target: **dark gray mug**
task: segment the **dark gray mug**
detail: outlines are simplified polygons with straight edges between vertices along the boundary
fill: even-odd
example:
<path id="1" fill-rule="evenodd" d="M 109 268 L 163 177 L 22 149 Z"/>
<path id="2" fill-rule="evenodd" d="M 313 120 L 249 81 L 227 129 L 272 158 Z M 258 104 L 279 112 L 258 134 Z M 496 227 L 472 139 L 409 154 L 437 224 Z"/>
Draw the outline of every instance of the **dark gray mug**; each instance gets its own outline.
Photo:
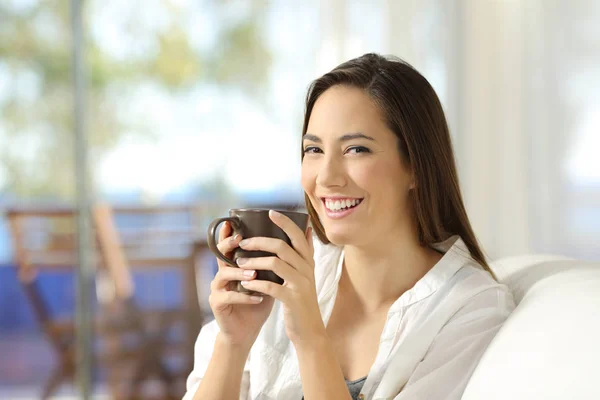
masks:
<path id="1" fill-rule="evenodd" d="M 236 263 L 238 258 L 266 257 L 274 255 L 272 253 L 261 251 L 249 251 L 238 248 L 234 249 L 232 259 L 228 258 L 218 250 L 216 234 L 217 228 L 220 224 L 226 221 L 230 222 L 233 229 L 233 236 L 239 234 L 245 239 L 255 237 L 268 237 L 280 239 L 291 245 L 291 241 L 284 231 L 272 222 L 269 216 L 269 209 L 231 209 L 229 212 L 229 217 L 218 218 L 210 223 L 207 234 L 207 239 L 209 247 L 215 256 L 229 265 L 235 267 L 239 267 Z M 289 218 L 305 233 L 308 227 L 309 218 L 308 214 L 298 212 L 275 210 L 278 212 L 285 215 Z M 257 270 L 257 275 L 255 279 L 271 281 L 279 284 L 283 284 L 283 279 L 271 271 L 263 270 Z M 235 288 L 236 291 L 244 293 L 253 294 L 254 292 L 247 289 L 237 282 Z"/>

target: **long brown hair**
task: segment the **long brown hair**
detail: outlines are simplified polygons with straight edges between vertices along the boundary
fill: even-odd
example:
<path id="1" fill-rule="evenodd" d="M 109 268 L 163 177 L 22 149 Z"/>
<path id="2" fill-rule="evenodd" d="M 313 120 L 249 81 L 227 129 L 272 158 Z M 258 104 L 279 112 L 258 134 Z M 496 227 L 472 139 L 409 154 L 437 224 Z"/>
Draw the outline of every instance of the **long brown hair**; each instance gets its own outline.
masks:
<path id="1" fill-rule="evenodd" d="M 401 158 L 414 175 L 416 186 L 411 191 L 411 201 L 420 244 L 424 246 L 444 241 L 453 235 L 459 235 L 466 245 L 473 259 L 482 265 L 487 271 L 491 272 L 471 226 L 463 203 L 449 129 L 442 106 L 434 90 L 427 80 L 412 66 L 398 58 L 369 53 L 341 64 L 330 72 L 312 82 L 307 92 L 303 131 L 305 136 L 313 107 L 320 95 L 333 86 L 342 85 L 360 88 L 365 91 L 379 108 L 389 129 L 396 134 Z M 322 243 L 329 243 L 322 224 L 306 193 L 305 200 L 314 230 Z"/>

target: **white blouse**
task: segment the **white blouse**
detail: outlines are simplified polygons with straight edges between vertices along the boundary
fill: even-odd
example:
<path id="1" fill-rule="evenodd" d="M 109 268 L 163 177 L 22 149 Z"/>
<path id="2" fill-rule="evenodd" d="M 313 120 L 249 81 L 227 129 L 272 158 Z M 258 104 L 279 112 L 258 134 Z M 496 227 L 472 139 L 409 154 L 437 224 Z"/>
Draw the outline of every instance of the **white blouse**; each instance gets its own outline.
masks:
<path id="1" fill-rule="evenodd" d="M 465 244 L 457 235 L 433 247 L 444 254 L 441 260 L 412 288 L 401 295 L 390 308 L 380 339 L 379 349 L 361 392 L 360 399 L 392 399 L 396 400 L 419 399 L 460 399 L 468 381 L 481 356 L 514 307 L 512 295 L 507 287 L 498 283 L 473 260 Z M 294 346 L 286 336 L 281 304 L 277 301 L 250 352 L 244 371 L 240 398 L 246 400 L 300 400 L 303 395 L 297 357 Z M 315 236 L 315 276 L 319 307 L 325 324 L 331 315 L 343 266 L 343 251 L 339 247 L 322 244 Z M 191 400 L 208 366 L 218 331 L 218 325 L 214 320 L 203 327 L 196 342 L 194 368 L 187 380 L 187 393 L 183 400 Z"/>

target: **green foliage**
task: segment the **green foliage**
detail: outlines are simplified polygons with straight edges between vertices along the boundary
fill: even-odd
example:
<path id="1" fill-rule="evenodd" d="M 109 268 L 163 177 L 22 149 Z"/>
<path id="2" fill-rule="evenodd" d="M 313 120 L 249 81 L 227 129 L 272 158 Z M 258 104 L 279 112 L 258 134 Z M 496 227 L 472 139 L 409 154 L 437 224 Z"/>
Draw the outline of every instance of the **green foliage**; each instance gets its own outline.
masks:
<path id="1" fill-rule="evenodd" d="M 71 66 L 71 41 L 69 0 L 39 0 L 26 8 L 12 7 L 0 4 L 0 79 L 8 78 L 8 91 L 0 94 L 0 167 L 7 175 L 6 190 L 21 197 L 49 196 L 68 199 L 74 197 L 73 108 Z M 186 14 L 166 0 L 161 1 L 171 20 L 167 27 L 141 33 L 157 44 L 155 49 L 140 57 L 118 57 L 106 51 L 96 37 L 89 32 L 95 15 L 90 15 L 90 1 L 86 1 L 85 56 L 87 81 L 86 120 L 87 131 L 93 164 L 124 137 L 124 132 L 143 131 L 144 121 L 139 121 L 140 126 L 131 127 L 119 118 L 119 104 L 115 100 L 115 93 L 132 91 L 139 83 L 152 82 L 170 91 L 185 91 L 202 82 L 215 82 L 222 85 L 233 85 L 244 90 L 250 95 L 256 95 L 267 78 L 270 55 L 262 38 L 261 25 L 264 1 L 249 2 L 252 6 L 246 17 L 232 24 L 221 24 L 214 49 L 202 52 L 194 48 L 182 20 Z M 231 6 L 227 1 L 205 1 L 207 8 L 218 11 Z M 126 23 L 133 31 L 136 27 L 138 14 L 133 14 Z M 144 3 L 140 2 L 139 14 L 144 12 Z"/>

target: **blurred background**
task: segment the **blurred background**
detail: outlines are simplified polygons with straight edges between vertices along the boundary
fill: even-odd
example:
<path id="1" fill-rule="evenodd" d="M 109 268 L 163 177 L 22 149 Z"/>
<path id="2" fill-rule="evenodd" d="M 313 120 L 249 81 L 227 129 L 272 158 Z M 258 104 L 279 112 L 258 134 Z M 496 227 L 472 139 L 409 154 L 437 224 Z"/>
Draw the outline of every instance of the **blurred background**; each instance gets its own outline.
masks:
<path id="1" fill-rule="evenodd" d="M 310 81 L 346 60 L 370 52 L 393 54 L 411 63 L 432 83 L 443 103 L 450 124 L 467 209 L 479 239 L 490 259 L 526 253 L 554 253 L 582 259 L 600 260 L 600 3 L 593 0 L 310 0 L 299 2 L 288 0 L 86 0 L 84 4 L 84 56 L 87 80 L 85 111 L 90 167 L 89 185 L 95 205 L 92 211 L 95 273 L 93 390 L 97 398 L 181 397 L 192 356 L 191 345 L 201 323 L 211 318 L 206 299 L 215 264 L 204 243 L 207 224 L 233 206 L 254 205 L 288 208 L 303 207 L 300 180 L 300 139 L 304 97 Z M 46 394 L 54 398 L 79 398 L 73 380 L 75 285 L 75 170 L 71 20 L 68 0 L 0 0 L 0 309 L 0 399 L 36 399 Z"/>

